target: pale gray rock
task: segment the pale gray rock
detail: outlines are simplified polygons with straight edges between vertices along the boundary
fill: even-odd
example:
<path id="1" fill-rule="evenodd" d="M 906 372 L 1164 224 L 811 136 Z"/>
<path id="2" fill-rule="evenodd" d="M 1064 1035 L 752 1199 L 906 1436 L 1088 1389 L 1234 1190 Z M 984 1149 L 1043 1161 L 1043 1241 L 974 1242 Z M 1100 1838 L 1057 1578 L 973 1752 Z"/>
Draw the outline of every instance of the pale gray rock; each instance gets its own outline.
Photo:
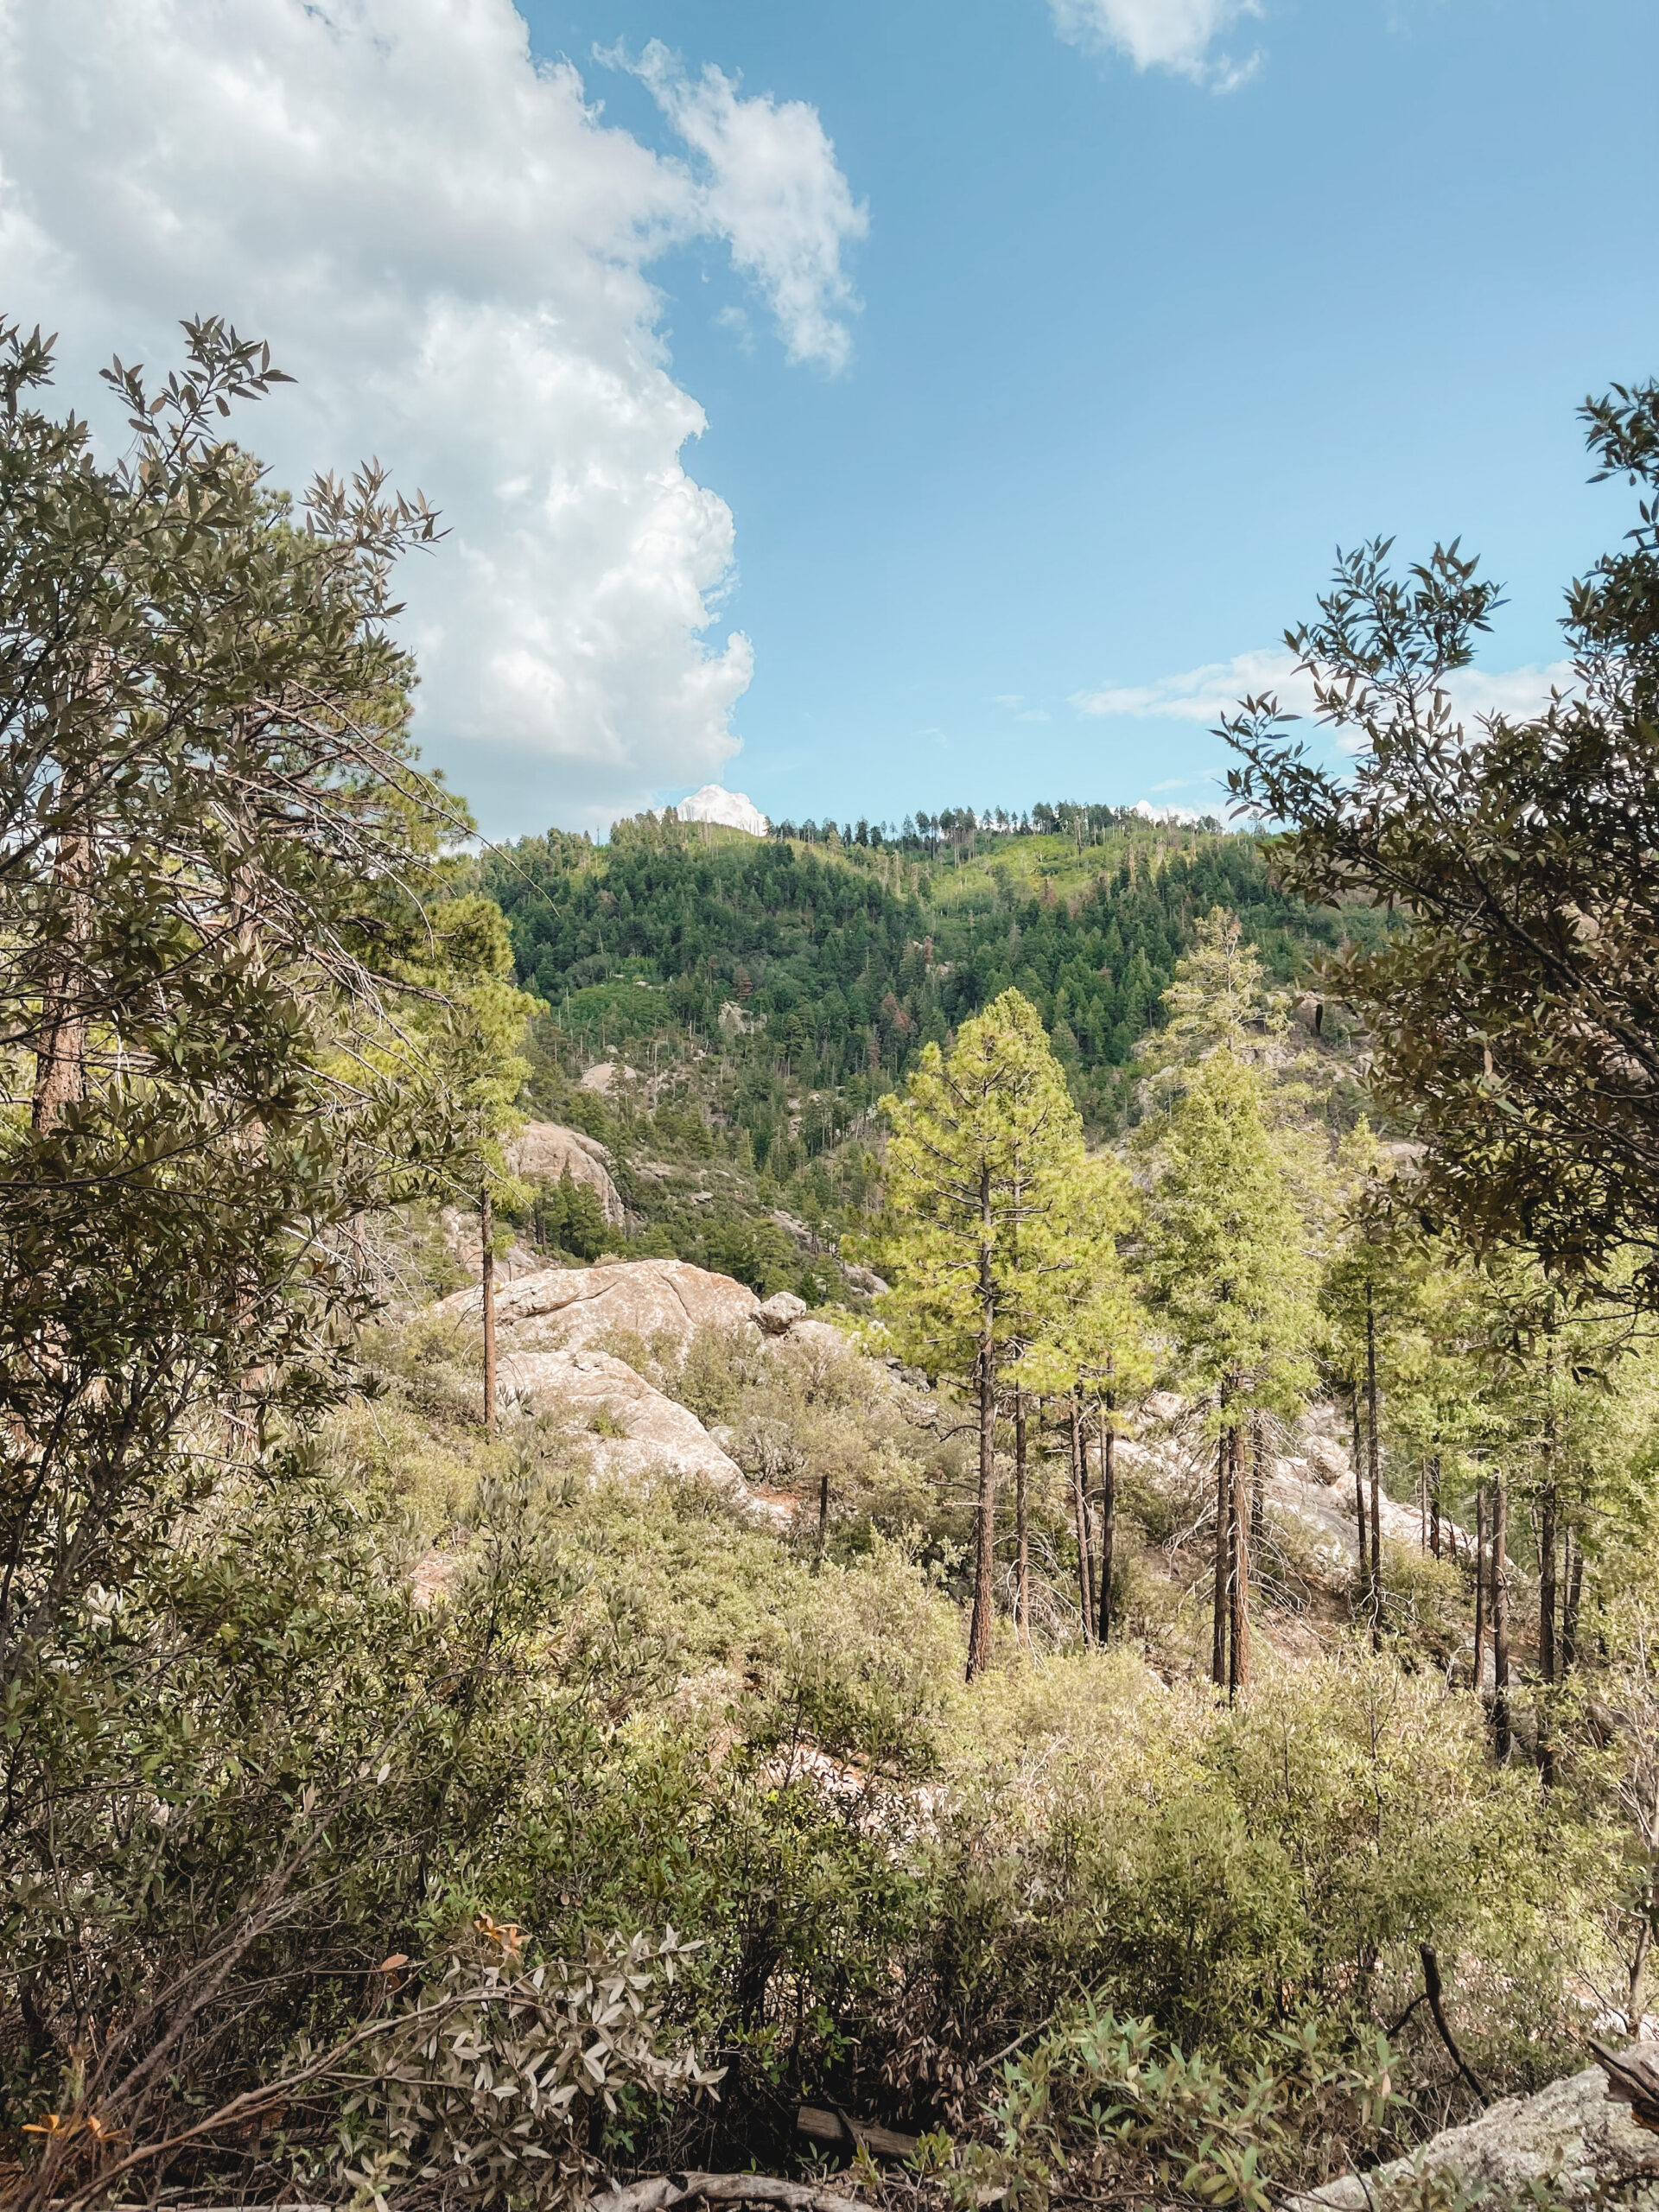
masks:
<path id="1" fill-rule="evenodd" d="M 626 1334 L 648 1343 L 664 1335 L 682 1346 L 704 1328 L 737 1328 L 754 1321 L 760 1301 L 747 1286 L 675 1259 L 606 1262 L 587 1268 L 542 1268 L 499 1289 L 495 1301 L 498 1333 L 516 1350 L 574 1348 L 590 1344 L 608 1335 Z M 480 1315 L 480 1292 L 476 1287 L 451 1295 L 438 1308 L 465 1322 Z"/>
<path id="2" fill-rule="evenodd" d="M 779 1336 L 786 1333 L 810 1312 L 805 1300 L 794 1294 L 784 1292 L 775 1294 L 757 1306 L 755 1317 L 763 1331 L 769 1336 Z"/>
<path id="3" fill-rule="evenodd" d="M 746 1516 L 772 1524 L 787 1519 L 788 1512 L 753 1496 L 741 1471 L 688 1409 L 658 1392 L 621 1360 L 594 1350 L 507 1351 L 499 1363 L 499 1382 L 505 1397 L 565 1421 L 589 1456 L 596 1474 L 647 1491 L 664 1476 L 707 1481 Z"/>
<path id="4" fill-rule="evenodd" d="M 1427 2173 L 1449 2173 L 1469 2190 L 1485 2189 L 1494 2209 L 1520 2201 L 1530 2180 L 1554 2175 L 1571 2202 L 1630 2202 L 1637 2186 L 1659 2177 L 1659 2136 L 1638 2127 L 1627 2107 L 1607 2099 L 1605 2077 L 1598 2066 L 1554 2083 L 1533 2097 L 1509 2099 L 1494 2105 L 1475 2121 L 1432 2138 L 1414 2160 L 1399 2160 L 1363 2176 L 1345 2176 L 1306 2196 L 1290 2200 L 1286 2212 L 1367 2212 L 1385 2202 L 1389 2183 L 1408 2175 L 1414 2163 Z"/>
<path id="5" fill-rule="evenodd" d="M 607 1224 L 620 1227 L 626 1224 L 625 1207 L 609 1172 L 608 1149 L 584 1132 L 549 1122 L 527 1122 L 505 1147 L 505 1162 L 513 1173 L 529 1181 L 558 1182 L 567 1172 L 574 1183 L 583 1185 L 596 1192 Z"/>

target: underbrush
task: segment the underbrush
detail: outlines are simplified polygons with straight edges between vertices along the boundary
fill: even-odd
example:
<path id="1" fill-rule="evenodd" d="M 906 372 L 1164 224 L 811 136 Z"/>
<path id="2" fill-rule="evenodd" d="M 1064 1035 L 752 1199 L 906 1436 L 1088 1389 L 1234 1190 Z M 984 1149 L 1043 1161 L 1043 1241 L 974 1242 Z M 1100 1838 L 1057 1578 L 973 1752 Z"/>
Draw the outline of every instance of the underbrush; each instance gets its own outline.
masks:
<path id="1" fill-rule="evenodd" d="M 276 2052 L 352 2031 L 402 1980 L 425 1990 L 469 1927 L 527 1929 L 525 1962 L 670 1926 L 685 1946 L 663 2027 L 725 2072 L 718 2103 L 661 2105 L 654 2092 L 595 2125 L 603 2156 L 635 2163 L 788 2160 L 794 2102 L 807 2096 L 983 2144 L 963 2174 L 1028 2176 L 1048 2158 L 1146 2173 L 1216 2101 L 1248 2118 L 1258 2170 L 1295 2173 L 1424 2135 L 1448 2106 L 1448 2062 L 1417 2008 L 1401 2032 L 1382 2100 L 1376 2037 L 1414 1996 L 1418 1943 L 1439 1950 L 1465 2054 L 1500 2088 L 1531 2087 L 1572 2061 L 1578 1989 L 1613 1975 L 1602 1928 L 1620 1874 L 1618 1843 L 1592 1807 L 1558 1811 L 1531 1776 L 1489 1764 L 1472 1703 L 1357 1647 L 1294 1670 L 1274 1667 L 1230 1710 L 1194 1687 L 1165 1688 L 1133 1652 L 1002 1656 L 970 1694 L 961 1681 L 962 1614 L 922 1542 L 880 1532 L 820 1565 L 684 1484 L 641 1497 L 594 1486 L 566 1439 L 528 1422 L 472 1472 L 442 1594 L 423 1610 L 403 1580 L 408 1516 L 373 1473 L 385 1434 L 351 1430 L 336 1443 L 365 1485 L 299 1471 L 199 1549 L 187 1543 L 113 1623 L 87 1619 L 77 1678 L 148 1702 L 142 1732 L 86 1761 L 71 1721 L 35 1733 L 30 1773 L 70 1891 L 14 1866 L 7 1942 L 35 2026 L 6 2052 L 9 2124 L 60 2101 L 81 2018 L 97 2018 L 107 2053 L 181 2007 L 177 2064 L 148 2089 L 143 2126 L 156 2131 L 256 2085 Z M 294 2100 L 277 2136 L 236 2152 L 243 2177 L 322 2159 L 335 2096 L 322 2084 Z M 211 1994 L 188 1934 L 216 1890 L 243 1948 Z M 1210 2177 L 1252 2202 L 1211 2123 Z M 240 1664 L 157 1666 L 205 1641 Z M 98 1897 L 145 1898 L 111 1920 Z"/>
<path id="2" fill-rule="evenodd" d="M 555 2032 L 582 1975 L 611 1972 L 618 1944 L 672 1967 L 606 2099 L 531 2117 L 556 2137 L 543 2183 L 518 2172 L 510 2190 L 534 2202 L 605 2167 L 790 2165 L 797 2104 L 828 2103 L 925 2136 L 913 2187 L 938 2210 L 1051 2195 L 1059 2168 L 1093 2201 L 1260 2204 L 1348 2164 L 1405 2151 L 1469 2109 L 1469 2096 L 1421 2003 L 1420 1944 L 1438 1953 L 1464 2056 L 1494 2091 L 1530 2089 L 1575 2063 L 1586 2011 L 1618 1993 L 1642 1867 L 1618 1822 L 1618 1761 L 1580 1743 L 1547 1792 L 1531 1766 L 1491 1764 L 1479 1701 L 1446 1688 L 1438 1653 L 1457 1630 L 1459 1570 L 1389 1554 L 1385 1651 L 1331 1628 L 1292 1665 L 1261 1637 L 1254 1687 L 1230 1707 L 1198 1680 L 1203 1605 L 1166 1570 L 1183 1548 L 1179 1502 L 1127 1479 L 1116 1573 L 1117 1647 L 1101 1653 L 1064 1630 L 1026 1653 L 1004 1623 L 993 1669 L 965 1686 L 962 1559 L 970 1474 L 947 1406 L 823 1332 L 766 1346 L 747 1333 L 609 1346 L 711 1425 L 753 1479 L 798 1486 L 803 1510 L 784 1535 L 741 1519 L 706 1486 L 667 1479 L 645 1494 L 597 1482 L 582 1439 L 551 1418 L 515 1414 L 493 1443 L 476 1426 L 481 1377 L 470 1334 L 429 1313 L 366 1340 L 377 1389 L 339 1415 L 318 1454 L 259 1467 L 39 1661 L 12 1745 L 4 1936 L 15 2011 L 0 2055 L 5 2138 L 71 2108 L 145 2142 L 193 2126 L 346 2043 L 381 2073 L 353 2091 L 326 2065 L 283 2095 L 264 2133 L 209 2125 L 168 2171 L 214 2190 L 403 2191 L 435 2156 L 426 2107 L 502 2181 L 512 2147 L 419 2023 L 451 2003 L 487 2063 Z M 1033 1554 L 1058 1554 L 1067 1506 L 1064 1457 L 1032 1452 Z M 105 2139 L 83 2132 L 65 2175 L 95 2172 Z M 1313 1577 L 1287 1529 L 1281 1563 Z"/>

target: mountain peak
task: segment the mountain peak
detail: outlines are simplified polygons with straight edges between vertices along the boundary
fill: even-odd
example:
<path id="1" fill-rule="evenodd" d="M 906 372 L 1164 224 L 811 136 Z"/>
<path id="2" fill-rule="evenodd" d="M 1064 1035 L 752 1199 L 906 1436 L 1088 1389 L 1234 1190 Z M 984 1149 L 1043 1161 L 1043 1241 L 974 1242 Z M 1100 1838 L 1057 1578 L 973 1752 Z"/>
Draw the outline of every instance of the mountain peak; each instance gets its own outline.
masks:
<path id="1" fill-rule="evenodd" d="M 705 822 L 731 827 L 757 836 L 766 836 L 769 828 L 768 819 L 755 807 L 746 794 L 730 792 L 717 784 L 707 784 L 679 803 L 675 811 L 681 821 Z"/>

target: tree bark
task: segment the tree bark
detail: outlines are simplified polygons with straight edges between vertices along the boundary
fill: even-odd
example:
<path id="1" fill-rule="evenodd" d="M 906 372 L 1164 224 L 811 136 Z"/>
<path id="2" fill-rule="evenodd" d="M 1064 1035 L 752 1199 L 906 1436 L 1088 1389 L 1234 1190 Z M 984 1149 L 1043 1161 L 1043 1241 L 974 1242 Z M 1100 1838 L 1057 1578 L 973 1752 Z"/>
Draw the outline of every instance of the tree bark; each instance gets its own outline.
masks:
<path id="1" fill-rule="evenodd" d="M 1368 1281 L 1366 1291 L 1366 1337 L 1367 1451 L 1370 1497 L 1370 1591 L 1371 1639 L 1374 1650 L 1380 1649 L 1382 1593 L 1380 1535 L 1380 1465 L 1375 1318 L 1372 1288 Z"/>
<path id="2" fill-rule="evenodd" d="M 493 1260 L 493 1208 L 489 1193 L 486 1188 L 480 1194 L 480 1222 L 481 1241 L 480 1279 L 484 1357 L 484 1425 L 486 1438 L 493 1438 L 495 1433 L 497 1376 Z"/>
<path id="3" fill-rule="evenodd" d="M 1506 1549 L 1507 1529 L 1507 1497 L 1505 1482 L 1500 1478 L 1494 1482 L 1491 1557 L 1491 1624 L 1495 1675 L 1494 1725 L 1497 1755 L 1500 1762 L 1507 1762 L 1512 1748 L 1508 1693 L 1510 1680 L 1508 1583 Z"/>
<path id="4" fill-rule="evenodd" d="M 1115 1409 L 1113 1395 L 1108 1391 L 1103 1401 L 1099 1419 L 1099 1444 L 1101 1471 L 1101 1548 L 1097 1622 L 1097 1640 L 1103 1646 L 1109 1643 L 1114 1624 L 1113 1589 L 1116 1524 Z"/>
<path id="5" fill-rule="evenodd" d="M 1353 1459 L 1355 1473 L 1358 1583 L 1363 1603 L 1363 1593 L 1369 1592 L 1368 1537 L 1362 1451 L 1362 1431 L 1359 1391 L 1357 1383 L 1351 1390 L 1353 1438 Z"/>
<path id="6" fill-rule="evenodd" d="M 979 1477 L 976 1529 L 976 1579 L 966 1673 L 969 1681 L 991 1661 L 993 1645 L 995 1553 L 996 1484 L 995 1460 L 995 1294 L 992 1279 L 993 1231 L 989 1162 L 982 1162 L 980 1173 L 979 1286 L 981 1300 L 981 1324 L 977 1362 L 979 1433 Z"/>
<path id="7" fill-rule="evenodd" d="M 1031 1647 L 1027 1453 L 1026 1405 L 1023 1391 L 1016 1390 L 1014 1403 L 1017 1560 L 1015 1603 L 1017 1635 L 1027 1651 Z"/>
<path id="8" fill-rule="evenodd" d="M 1253 1416 L 1251 1426 L 1251 1483 L 1249 1541 L 1252 1560 L 1259 1551 L 1263 1540 L 1265 1523 L 1266 1446 L 1264 1416 L 1259 1412 Z"/>
<path id="9" fill-rule="evenodd" d="M 41 1135 L 55 1128 L 65 1109 L 84 1098 L 86 1029 L 82 980 L 77 973 L 77 950 L 86 939 L 89 919 L 86 886 L 90 874 L 90 849 L 85 838 L 66 831 L 60 837 L 54 871 L 54 887 L 60 900 L 67 948 L 44 984 L 31 1111 L 31 1127 Z"/>
<path id="10" fill-rule="evenodd" d="M 1553 1405 L 1547 1417 L 1545 1444 L 1545 1480 L 1539 1499 L 1538 1544 L 1540 1566 L 1538 1634 L 1538 1659 L 1541 1686 L 1538 1710 L 1540 1772 L 1545 1788 L 1554 1787 L 1556 1777 L 1551 1693 L 1558 1677 L 1555 1631 L 1557 1591 L 1557 1500 L 1555 1483 L 1555 1421 Z M 1547 1375 L 1553 1382 L 1554 1351 L 1551 1345 L 1547 1359 Z"/>
<path id="11" fill-rule="evenodd" d="M 1484 1664 L 1487 1590 L 1486 1568 L 1485 1485 L 1483 1480 L 1476 1484 L 1475 1601 L 1473 1671 L 1472 1687 L 1477 1696 L 1482 1694 L 1484 1684 Z"/>
<path id="12" fill-rule="evenodd" d="M 1070 1438 L 1075 1531 L 1077 1549 L 1080 1610 L 1085 1643 L 1096 1641 L 1092 1564 L 1086 1495 L 1086 1464 L 1083 1441 L 1080 1403 L 1075 1390 L 1069 1400 Z"/>
<path id="13" fill-rule="evenodd" d="M 1571 1568 L 1566 1576 L 1566 1590 L 1563 1600 L 1560 1644 L 1561 1671 L 1563 1677 L 1576 1664 L 1579 1621 L 1581 1596 L 1584 1561 L 1581 1542 L 1574 1542 L 1569 1527 L 1567 1541 Z"/>
<path id="14" fill-rule="evenodd" d="M 1250 1519 L 1245 1485 L 1244 1456 L 1242 1433 L 1236 1428 L 1231 1432 L 1230 1453 L 1232 1476 L 1230 1522 L 1231 1563 L 1230 1620 L 1229 1688 L 1230 1699 L 1250 1683 L 1251 1659 L 1249 1609 L 1250 1546 L 1249 1541 Z"/>
<path id="15" fill-rule="evenodd" d="M 1538 1640 L 1539 1672 L 1543 1684 L 1552 1686 L 1557 1679 L 1555 1642 L 1557 1584 L 1556 1564 L 1557 1530 L 1556 1457 L 1556 1422 L 1553 1405 L 1546 1415 L 1544 1479 L 1540 1496 L 1538 1541 L 1540 1566 Z M 1546 1357 L 1546 1383 L 1554 1385 L 1554 1348 L 1551 1344 Z"/>
<path id="16" fill-rule="evenodd" d="M 1441 1466 L 1440 1454 L 1431 1456 L 1428 1465 L 1428 1503 L 1431 1554 L 1437 1560 L 1442 1557 Z"/>
<path id="17" fill-rule="evenodd" d="M 1215 1580 L 1212 1628 L 1212 1682 L 1218 1688 L 1225 1687 L 1228 1679 L 1229 1572 L 1230 1562 L 1230 1524 L 1231 1493 L 1228 1428 L 1223 1427 L 1217 1439 L 1215 1558 Z"/>

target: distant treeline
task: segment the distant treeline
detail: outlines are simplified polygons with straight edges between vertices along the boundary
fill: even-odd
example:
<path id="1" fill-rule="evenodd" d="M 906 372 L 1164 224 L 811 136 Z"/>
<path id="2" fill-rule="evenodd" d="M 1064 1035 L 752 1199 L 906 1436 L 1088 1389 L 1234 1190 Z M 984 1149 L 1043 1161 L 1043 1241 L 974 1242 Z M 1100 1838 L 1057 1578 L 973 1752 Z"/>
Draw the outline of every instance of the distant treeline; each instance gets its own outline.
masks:
<path id="1" fill-rule="evenodd" d="M 833 819 L 774 822 L 770 833 L 774 839 L 895 851 L 938 858 L 945 849 L 959 854 L 980 849 L 995 840 L 1032 836 L 1065 836 L 1079 846 L 1102 842 L 1109 833 L 1144 828 L 1153 817 L 1130 808 L 1062 801 L 1038 804 L 1018 815 L 1001 808 L 980 810 L 964 806 L 907 815 L 899 825 L 865 819 L 837 824 Z M 1216 818 L 1208 815 L 1194 826 L 1213 834 L 1220 829 Z"/>
<path id="2" fill-rule="evenodd" d="M 916 1053 L 1014 984 L 1037 1006 L 1063 1063 L 1080 1079 L 1122 1066 L 1149 1025 L 1198 919 L 1218 904 L 1237 912 L 1272 969 L 1287 976 L 1312 942 L 1334 940 L 1337 918 L 1313 912 L 1272 888 L 1256 840 L 1244 836 L 1198 835 L 1190 851 L 1168 851 L 1146 836 L 1071 899 L 987 879 L 982 899 L 936 903 L 888 880 L 906 874 L 896 864 L 880 872 L 780 840 L 702 842 L 677 823 L 646 820 L 618 825 L 608 849 L 556 832 L 525 840 L 483 862 L 486 887 L 508 915 L 519 982 L 544 1000 L 564 1030 L 618 1045 L 671 1025 L 715 1041 L 763 1031 L 768 1054 L 808 1086 L 902 1073 Z"/>

